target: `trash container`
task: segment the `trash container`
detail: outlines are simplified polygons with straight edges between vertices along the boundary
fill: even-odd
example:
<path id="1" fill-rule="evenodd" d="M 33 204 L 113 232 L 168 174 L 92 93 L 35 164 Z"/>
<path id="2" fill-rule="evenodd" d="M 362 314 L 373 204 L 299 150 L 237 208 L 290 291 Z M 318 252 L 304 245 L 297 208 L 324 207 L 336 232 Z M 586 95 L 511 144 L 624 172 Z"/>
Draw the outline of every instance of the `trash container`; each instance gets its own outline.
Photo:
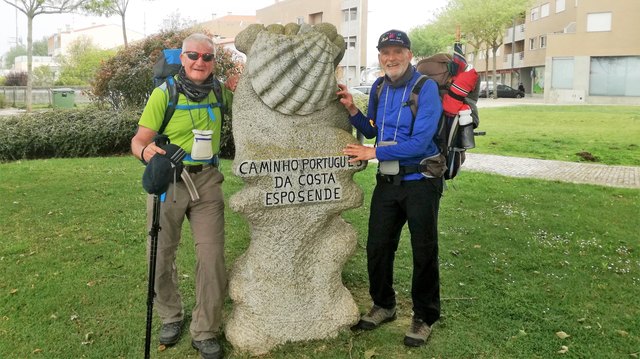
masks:
<path id="1" fill-rule="evenodd" d="M 53 108 L 73 108 L 75 105 L 75 91 L 70 88 L 57 88 L 52 90 L 52 102 Z"/>

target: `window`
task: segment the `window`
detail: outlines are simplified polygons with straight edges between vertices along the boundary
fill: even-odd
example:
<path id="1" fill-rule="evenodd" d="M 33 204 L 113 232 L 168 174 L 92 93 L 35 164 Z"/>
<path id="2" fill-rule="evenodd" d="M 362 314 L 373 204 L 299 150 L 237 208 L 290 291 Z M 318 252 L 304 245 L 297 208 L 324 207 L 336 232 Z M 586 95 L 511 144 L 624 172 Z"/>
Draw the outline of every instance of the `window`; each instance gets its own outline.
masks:
<path id="1" fill-rule="evenodd" d="M 323 13 L 321 12 L 317 13 L 311 14 L 309 16 L 309 24 L 313 25 L 322 23 L 322 21 Z"/>
<path id="2" fill-rule="evenodd" d="M 556 13 L 563 12 L 561 11 L 565 11 L 565 0 L 556 0 L 556 7 L 555 9 Z"/>
<path id="3" fill-rule="evenodd" d="M 530 50 L 534 50 L 536 47 L 536 43 L 535 38 L 530 38 L 529 41 L 529 48 Z"/>
<path id="4" fill-rule="evenodd" d="M 557 89 L 573 89 L 573 84 L 574 59 L 572 58 L 552 58 L 552 88 Z"/>
<path id="5" fill-rule="evenodd" d="M 550 4 L 548 3 L 544 4 L 543 4 L 540 9 L 540 18 L 543 18 L 549 16 L 550 8 Z"/>
<path id="6" fill-rule="evenodd" d="M 302 25 L 304 22 L 304 18 L 302 17 L 297 17 L 296 23 L 299 25 Z"/>
<path id="7" fill-rule="evenodd" d="M 542 35 L 539 37 L 540 43 L 540 48 L 546 48 L 546 35 Z"/>
<path id="8" fill-rule="evenodd" d="M 630 56 L 626 57 L 592 57 L 590 66 L 589 91 L 590 95 L 617 96 L 640 96 L 640 56 Z"/>
<path id="9" fill-rule="evenodd" d="M 539 12 L 539 8 L 537 7 L 531 10 L 531 21 L 536 21 L 538 18 Z"/>
<path id="10" fill-rule="evenodd" d="M 347 9 L 344 9 L 343 12 L 343 21 L 346 22 L 350 21 L 357 20 L 357 8 L 351 8 Z"/>
<path id="11" fill-rule="evenodd" d="M 350 36 L 348 37 L 344 37 L 345 43 L 345 49 L 347 50 L 356 48 L 356 37 L 354 36 Z"/>
<path id="12" fill-rule="evenodd" d="M 604 13 L 593 13 L 587 14 L 587 32 L 594 32 L 611 31 L 611 12 L 606 12 Z"/>

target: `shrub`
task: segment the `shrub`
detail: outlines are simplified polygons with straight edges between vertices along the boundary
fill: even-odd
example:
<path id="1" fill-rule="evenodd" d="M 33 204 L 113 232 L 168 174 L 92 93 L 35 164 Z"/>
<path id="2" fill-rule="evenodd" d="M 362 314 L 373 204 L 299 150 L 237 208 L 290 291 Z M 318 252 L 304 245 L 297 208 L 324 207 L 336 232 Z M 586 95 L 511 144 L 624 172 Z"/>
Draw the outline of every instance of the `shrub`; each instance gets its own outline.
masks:
<path id="1" fill-rule="evenodd" d="M 220 151 L 219 156 L 222 158 L 233 159 L 235 156 L 235 144 L 233 139 L 232 128 L 232 122 L 230 117 L 224 114 L 224 119 L 221 131 L 220 147 Z"/>
<path id="2" fill-rule="evenodd" d="M 28 159 L 70 157 L 93 157 L 127 153 L 130 149 L 130 141 L 134 134 L 141 113 L 137 111 L 110 111 L 88 108 L 86 109 L 60 110 L 4 117 L 0 117 L 0 161 L 9 161 L 23 159 Z"/>
<path id="3" fill-rule="evenodd" d="M 160 55 L 162 49 L 169 48 L 178 48 L 182 46 L 183 39 L 195 32 L 201 32 L 207 35 L 211 36 L 208 30 L 197 29 L 177 30 L 165 31 L 148 37 L 127 47 L 120 50 L 112 57 L 102 63 L 92 85 L 92 99 L 102 105 L 108 105 L 115 109 L 130 108 L 142 108 L 153 89 L 152 73 L 153 65 Z M 215 74 L 222 82 L 232 73 L 239 71 L 241 64 L 235 62 L 230 51 L 218 46 L 215 52 L 216 69 Z"/>
<path id="4" fill-rule="evenodd" d="M 26 86 L 28 77 L 27 72 L 21 71 L 23 72 L 19 72 L 15 71 L 7 74 L 6 77 L 5 82 L 5 86 Z"/>

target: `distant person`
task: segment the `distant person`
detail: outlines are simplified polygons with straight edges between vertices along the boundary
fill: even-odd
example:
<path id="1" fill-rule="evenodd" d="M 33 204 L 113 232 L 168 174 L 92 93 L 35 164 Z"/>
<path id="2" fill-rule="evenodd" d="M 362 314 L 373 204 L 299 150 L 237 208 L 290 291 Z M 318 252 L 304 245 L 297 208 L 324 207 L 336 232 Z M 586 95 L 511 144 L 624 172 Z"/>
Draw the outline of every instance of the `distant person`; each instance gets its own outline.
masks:
<path id="1" fill-rule="evenodd" d="M 412 295 L 413 305 L 413 318 L 404 338 L 404 344 L 413 347 L 424 345 L 431 332 L 431 326 L 440 318 L 440 303 L 437 225 L 439 202 L 443 188 L 442 168 L 435 169 L 439 176 L 429 178 L 421 173 L 420 161 L 427 158 L 439 158 L 440 152 L 434 139 L 442 111 L 442 106 L 437 84 L 431 79 L 426 81 L 420 90 L 415 121 L 408 102 L 412 88 L 420 76 L 410 62 L 413 56 L 410 47 L 410 41 L 406 33 L 396 30 L 390 30 L 381 35 L 378 42 L 378 58 L 385 75 L 381 87 L 377 109 L 374 103 L 376 90 L 372 87 L 367 118 L 354 104 L 353 97 L 342 84 L 337 94 L 350 115 L 350 122 L 368 138 L 376 137 L 376 147 L 350 144 L 342 151 L 354 161 L 378 159 L 377 183 L 372 196 L 368 228 L 367 255 L 369 282 L 373 306 L 367 314 L 362 316 L 356 328 L 370 331 L 382 324 L 396 319 L 396 297 L 393 285 L 393 266 L 402 228 L 408 221 L 413 255 Z"/>
<path id="2" fill-rule="evenodd" d="M 520 82 L 518 86 L 518 91 L 520 91 L 524 93 L 525 92 L 525 88 L 522 82 Z"/>
<path id="3" fill-rule="evenodd" d="M 181 57 L 182 66 L 175 78 L 179 94 L 178 107 L 163 133 L 169 137 L 171 143 L 179 146 L 189 154 L 183 159 L 184 168 L 181 178 L 169 186 L 161 206 L 155 281 L 155 306 L 162 322 L 159 338 L 160 344 L 173 345 L 179 341 L 185 317 L 182 300 L 178 288 L 178 275 L 175 261 L 185 217 L 189 220 L 195 248 L 195 303 L 191 317 L 190 330 L 193 347 L 199 351 L 202 358 L 215 359 L 222 357 L 222 349 L 216 338 L 220 334 L 222 322 L 222 310 L 226 293 L 227 283 L 224 255 L 224 202 L 222 189 L 223 175 L 218 169 L 218 161 L 222 116 L 221 109 L 213 104 L 224 103 L 226 109 L 230 110 L 233 94 L 229 89 L 223 88 L 221 99 L 217 99 L 213 91 L 214 47 L 212 40 L 204 34 L 192 34 L 183 41 Z M 161 85 L 153 91 L 139 121 L 139 127 L 131 143 L 132 154 L 146 163 L 155 155 L 166 153 L 152 141 L 162 124 L 169 97 Z M 149 196 L 147 203 L 148 226 L 151 227 L 153 198 Z M 235 89 L 236 77 L 226 84 L 231 90 Z M 208 135 L 208 141 L 195 141 L 196 131 L 200 140 Z"/>

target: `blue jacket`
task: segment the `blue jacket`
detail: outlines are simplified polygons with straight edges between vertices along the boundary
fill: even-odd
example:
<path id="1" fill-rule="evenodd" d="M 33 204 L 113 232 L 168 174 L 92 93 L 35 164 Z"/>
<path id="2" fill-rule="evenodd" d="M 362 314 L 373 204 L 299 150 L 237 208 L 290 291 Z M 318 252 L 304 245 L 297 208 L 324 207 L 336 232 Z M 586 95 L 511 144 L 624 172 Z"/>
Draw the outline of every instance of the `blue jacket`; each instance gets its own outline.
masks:
<path id="1" fill-rule="evenodd" d="M 421 75 L 411 65 L 403 77 L 392 85 L 387 78 L 383 83 L 376 112 L 374 101 L 376 94 L 373 88 L 370 95 L 368 109 L 368 114 L 375 114 L 375 118 L 367 118 L 360 111 L 350 118 L 350 122 L 367 138 L 376 137 L 376 144 L 381 141 L 397 141 L 396 145 L 380 147 L 376 147 L 376 156 L 379 161 L 399 160 L 400 166 L 411 166 L 419 164 L 421 160 L 439 153 L 439 150 L 434 140 L 442 110 L 442 105 L 437 85 L 431 78 L 425 82 L 418 96 L 417 112 L 411 137 L 409 133 L 413 120 L 413 116 L 410 107 L 407 103 L 410 99 L 411 89 Z M 405 175 L 404 180 L 416 180 L 425 178 L 419 173 Z"/>

